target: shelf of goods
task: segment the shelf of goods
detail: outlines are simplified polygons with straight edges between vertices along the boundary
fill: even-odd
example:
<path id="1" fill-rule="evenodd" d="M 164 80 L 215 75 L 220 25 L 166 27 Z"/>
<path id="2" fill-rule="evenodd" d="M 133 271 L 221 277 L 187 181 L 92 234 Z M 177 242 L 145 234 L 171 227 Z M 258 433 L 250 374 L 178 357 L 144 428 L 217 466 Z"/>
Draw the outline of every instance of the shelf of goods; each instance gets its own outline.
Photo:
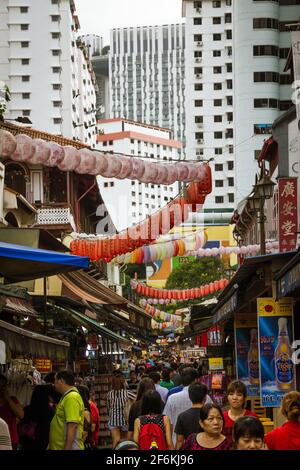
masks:
<path id="1" fill-rule="evenodd" d="M 109 417 L 108 418 L 107 401 L 107 393 L 111 390 L 111 386 L 112 374 L 103 374 L 95 376 L 93 386 L 95 396 L 95 400 L 100 412 L 100 421 L 99 444 L 99 448 L 111 448 L 112 443 L 111 440 L 111 435 L 107 425 Z"/>

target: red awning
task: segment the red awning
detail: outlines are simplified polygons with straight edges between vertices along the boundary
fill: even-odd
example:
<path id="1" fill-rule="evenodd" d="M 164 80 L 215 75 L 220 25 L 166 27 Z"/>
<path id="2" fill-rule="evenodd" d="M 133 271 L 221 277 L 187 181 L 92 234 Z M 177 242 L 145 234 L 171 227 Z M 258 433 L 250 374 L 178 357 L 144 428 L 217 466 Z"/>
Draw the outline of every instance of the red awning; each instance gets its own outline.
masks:
<path id="1" fill-rule="evenodd" d="M 258 160 L 259 163 L 265 160 L 269 161 L 273 159 L 277 154 L 278 149 L 278 145 L 276 141 L 271 137 L 264 142 L 264 143 L 261 151 L 259 155 Z"/>
<path id="2" fill-rule="evenodd" d="M 0 296 L 0 300 L 3 301 L 3 310 L 8 311 L 15 314 L 20 314 L 20 315 L 36 317 L 37 313 L 31 305 L 30 303 L 23 299 L 18 298 L 14 297 L 4 296 Z"/>

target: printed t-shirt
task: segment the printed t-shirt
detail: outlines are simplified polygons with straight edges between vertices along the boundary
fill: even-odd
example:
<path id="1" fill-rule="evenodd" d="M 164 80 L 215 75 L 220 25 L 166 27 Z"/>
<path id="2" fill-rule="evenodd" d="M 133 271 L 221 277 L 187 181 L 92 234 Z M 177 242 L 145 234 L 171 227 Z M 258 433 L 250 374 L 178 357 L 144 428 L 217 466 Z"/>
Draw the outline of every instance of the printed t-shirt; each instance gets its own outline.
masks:
<path id="1" fill-rule="evenodd" d="M 186 440 L 191 433 L 198 433 L 202 431 L 202 429 L 199 422 L 200 418 L 200 408 L 190 408 L 190 409 L 182 413 L 178 416 L 177 422 L 175 428 L 175 434 L 183 435 Z"/>
<path id="2" fill-rule="evenodd" d="M 271 431 L 266 435 L 265 439 L 267 446 L 269 450 L 300 450 L 300 421 L 288 421 L 281 426 Z"/>
<path id="3" fill-rule="evenodd" d="M 49 445 L 49 450 L 64 450 L 67 427 L 67 423 L 78 423 L 78 426 L 75 438 L 73 442 L 72 450 L 84 450 L 84 444 L 82 439 L 84 423 L 84 405 L 81 397 L 75 386 L 64 394 L 57 406 L 55 414 L 51 422 L 50 428 Z"/>

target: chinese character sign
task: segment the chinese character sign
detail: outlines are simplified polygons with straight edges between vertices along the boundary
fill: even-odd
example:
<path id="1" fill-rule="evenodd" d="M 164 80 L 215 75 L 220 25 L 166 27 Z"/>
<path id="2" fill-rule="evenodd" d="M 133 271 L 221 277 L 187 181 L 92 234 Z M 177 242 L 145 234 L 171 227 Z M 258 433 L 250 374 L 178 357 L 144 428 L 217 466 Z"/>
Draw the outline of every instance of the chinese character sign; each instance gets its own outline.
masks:
<path id="1" fill-rule="evenodd" d="M 297 216 L 297 178 L 293 177 L 294 178 L 279 178 L 279 231 L 278 229 L 279 237 L 279 248 L 280 252 L 292 251 L 296 248 L 297 238 L 298 217 Z"/>
<path id="2" fill-rule="evenodd" d="M 290 391 L 295 390 L 295 367 L 292 360 L 293 326 L 292 316 L 293 308 L 292 299 L 284 298 L 284 303 L 278 302 L 271 298 L 258 298 L 258 320 L 260 379 L 261 387 L 261 406 L 266 407 L 279 407 L 283 396 Z"/>

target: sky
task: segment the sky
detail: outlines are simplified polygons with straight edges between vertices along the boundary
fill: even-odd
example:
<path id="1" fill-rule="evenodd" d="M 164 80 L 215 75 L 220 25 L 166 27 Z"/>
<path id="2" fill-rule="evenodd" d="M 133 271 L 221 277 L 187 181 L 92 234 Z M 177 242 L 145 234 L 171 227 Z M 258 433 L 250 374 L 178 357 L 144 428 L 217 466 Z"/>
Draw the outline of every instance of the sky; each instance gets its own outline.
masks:
<path id="1" fill-rule="evenodd" d="M 182 14 L 182 0 L 75 0 L 76 9 L 81 27 L 80 34 L 96 34 L 104 37 L 104 45 L 109 45 L 109 31 L 114 28 L 121 27 L 138 26 L 174 23 L 178 23 L 183 21 Z"/>

